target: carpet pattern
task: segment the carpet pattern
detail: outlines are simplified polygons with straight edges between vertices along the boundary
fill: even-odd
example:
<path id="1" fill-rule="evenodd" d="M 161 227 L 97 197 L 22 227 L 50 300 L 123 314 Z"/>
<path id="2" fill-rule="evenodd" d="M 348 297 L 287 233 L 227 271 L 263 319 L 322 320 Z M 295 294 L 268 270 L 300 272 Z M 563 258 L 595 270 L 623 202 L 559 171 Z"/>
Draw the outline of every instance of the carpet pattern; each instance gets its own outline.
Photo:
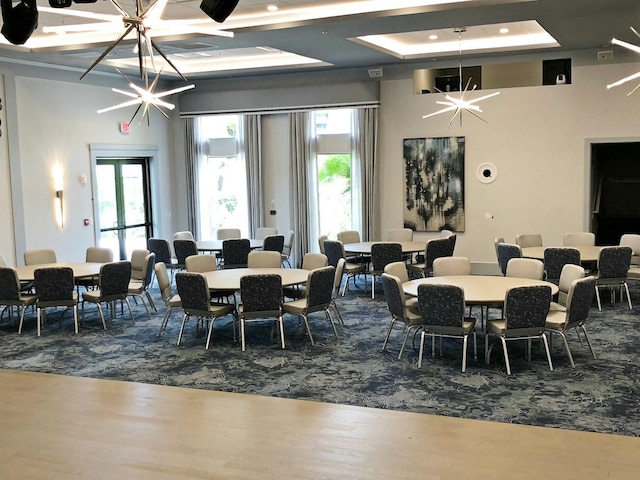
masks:
<path id="1" fill-rule="evenodd" d="M 247 325 L 247 350 L 243 353 L 234 338 L 231 318 L 216 321 L 210 350 L 205 351 L 206 331 L 192 319 L 187 324 L 182 344 L 176 346 L 182 311 L 174 312 L 165 331 L 157 336 L 164 309 L 157 289 L 151 292 L 159 312 L 149 317 L 140 303 L 133 304 L 137 325 L 132 325 L 126 309 L 108 324 L 108 331 L 103 331 L 96 307 L 87 305 L 85 321 L 74 336 L 72 315 L 68 312 L 59 322 L 60 312 L 51 310 L 40 339 L 35 334 L 35 312 L 28 311 L 22 336 L 4 313 L 0 327 L 0 368 L 32 371 L 318 401 L 485 420 L 636 436 L 640 436 L 639 316 L 624 303 L 604 303 L 602 313 L 593 305 L 587 325 L 598 359 L 593 359 L 586 345 L 581 346 L 573 332 L 568 337 L 577 368 L 570 368 L 560 337 L 554 337 L 552 352 L 554 371 L 549 372 L 544 352 L 534 345 L 532 362 L 525 361 L 525 342 L 509 342 L 512 375 L 507 377 L 499 345 L 494 348 L 490 365 L 484 365 L 484 337 L 478 334 L 478 361 L 473 360 L 471 340 L 466 374 L 460 371 L 462 341 L 444 339 L 442 356 L 431 357 L 430 348 L 426 349 L 423 368 L 417 369 L 417 351 L 409 345 L 401 360 L 397 359 L 402 336 L 401 326 L 395 327 L 386 351 L 380 350 L 390 316 L 381 289 L 373 301 L 363 289 L 354 288 L 337 302 L 346 324 L 337 340 L 322 313 L 312 314 L 310 322 L 316 345 L 312 347 L 297 317 L 287 316 L 285 324 L 286 350 L 281 350 L 277 339 L 271 339 L 271 321 L 252 323 Z M 632 284 L 632 298 L 640 303 L 640 289 Z"/>

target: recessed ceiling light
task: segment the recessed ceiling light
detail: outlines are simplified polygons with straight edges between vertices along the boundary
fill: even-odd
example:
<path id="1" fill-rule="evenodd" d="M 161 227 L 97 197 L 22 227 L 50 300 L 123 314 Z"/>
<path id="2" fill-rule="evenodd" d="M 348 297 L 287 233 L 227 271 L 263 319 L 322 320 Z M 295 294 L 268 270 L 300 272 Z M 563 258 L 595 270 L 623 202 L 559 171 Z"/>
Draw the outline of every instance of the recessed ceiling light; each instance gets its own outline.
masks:
<path id="1" fill-rule="evenodd" d="M 509 28 L 503 27 L 504 28 L 500 28 L 499 32 L 502 34 L 506 34 L 510 32 Z"/>
<path id="2" fill-rule="evenodd" d="M 432 34 L 428 36 L 429 40 L 436 40 L 438 39 L 438 35 Z"/>
<path id="3" fill-rule="evenodd" d="M 273 12 L 278 11 L 279 9 L 279 7 L 275 5 L 268 5 L 267 8 L 268 11 Z"/>

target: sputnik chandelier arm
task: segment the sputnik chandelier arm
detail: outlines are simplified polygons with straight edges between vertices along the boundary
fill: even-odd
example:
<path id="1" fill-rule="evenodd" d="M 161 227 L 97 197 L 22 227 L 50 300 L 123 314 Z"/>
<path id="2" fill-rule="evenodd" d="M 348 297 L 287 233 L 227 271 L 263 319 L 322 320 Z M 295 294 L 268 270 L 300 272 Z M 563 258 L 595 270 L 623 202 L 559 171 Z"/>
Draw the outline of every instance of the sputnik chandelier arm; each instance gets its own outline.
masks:
<path id="1" fill-rule="evenodd" d="M 105 51 L 84 73 L 79 79 L 82 79 L 90 72 L 117 46 L 135 29 L 137 38 L 137 51 L 139 62 L 140 78 L 144 79 L 146 72 L 146 67 L 144 59 L 143 47 L 146 47 L 146 53 L 150 60 L 152 69 L 156 71 L 154 59 L 154 49 L 169 64 L 182 79 L 186 81 L 186 77 L 181 73 L 175 65 L 152 39 L 149 34 L 150 24 L 158 20 L 167 4 L 169 0 L 154 0 L 144 9 L 141 0 L 136 0 L 136 12 L 135 16 L 130 15 L 116 0 L 110 0 L 116 9 L 121 13 L 123 23 L 125 27 L 125 32 L 116 39 Z"/>
<path id="2" fill-rule="evenodd" d="M 624 84 L 630 81 L 640 78 L 640 72 L 636 73 L 628 76 L 621 79 L 616 82 L 607 85 L 607 90 Z M 636 45 L 613 38 L 611 43 L 615 45 L 621 46 L 631 51 L 636 53 L 640 53 L 640 47 L 636 46 Z M 630 28 L 632 32 L 636 35 L 636 37 L 640 38 L 640 34 L 632 25 Z M 626 95 L 629 96 L 634 93 L 640 88 L 640 84 L 639 84 Z"/>
<path id="3" fill-rule="evenodd" d="M 150 86 L 148 76 L 145 71 L 145 83 L 144 88 L 137 85 L 124 75 L 120 70 L 116 69 L 129 86 L 134 91 L 129 91 L 113 88 L 112 91 L 129 97 L 132 99 L 113 106 L 98 110 L 98 114 L 135 105 L 139 105 L 131 118 L 130 124 L 142 108 L 143 113 L 139 125 L 143 122 L 146 116 L 148 124 L 150 120 L 149 112 L 151 107 L 155 108 L 166 118 L 170 120 L 169 116 L 159 107 L 163 107 L 169 110 L 173 110 L 175 105 L 165 101 L 162 98 L 194 88 L 193 84 L 161 92 L 155 92 L 160 78 L 160 71 L 156 76 Z"/>
<path id="4" fill-rule="evenodd" d="M 449 129 L 455 119 L 459 118 L 462 127 L 462 115 L 464 111 L 468 112 L 484 122 L 489 123 L 478 114 L 483 112 L 477 103 L 500 94 L 500 92 L 496 92 L 473 99 L 468 99 L 467 94 L 475 91 L 478 85 L 474 85 L 469 89 L 472 78 L 469 77 L 463 90 L 462 59 L 462 35 L 466 30 L 466 28 L 457 28 L 453 31 L 458 34 L 460 47 L 459 52 L 459 97 L 457 98 L 437 88 L 436 91 L 444 95 L 446 101 L 436 101 L 436 104 L 445 106 L 445 108 L 421 117 L 424 119 L 448 112 L 454 112 L 448 126 Z"/>

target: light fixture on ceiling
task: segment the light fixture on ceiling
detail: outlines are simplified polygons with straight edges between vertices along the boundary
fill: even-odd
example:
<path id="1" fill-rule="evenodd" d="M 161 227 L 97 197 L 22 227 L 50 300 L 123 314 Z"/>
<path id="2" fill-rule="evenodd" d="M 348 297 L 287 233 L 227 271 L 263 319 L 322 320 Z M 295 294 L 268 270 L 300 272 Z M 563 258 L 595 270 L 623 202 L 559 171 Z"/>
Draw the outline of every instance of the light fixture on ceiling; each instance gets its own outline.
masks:
<path id="1" fill-rule="evenodd" d="M 193 84 L 162 92 L 154 92 L 160 79 L 160 71 L 156 76 L 151 85 L 149 85 L 149 81 L 148 72 L 145 72 L 145 88 L 140 87 L 127 78 L 121 71 L 116 69 L 125 80 L 133 91 L 127 91 L 114 88 L 112 90 L 116 92 L 132 98 L 133 99 L 113 106 L 98 110 L 98 114 L 118 109 L 136 105 L 138 106 L 129 123 L 131 123 L 142 107 L 143 109 L 142 116 L 139 125 L 147 118 L 147 123 L 150 124 L 150 107 L 154 107 L 166 118 L 170 120 L 169 116 L 159 107 L 163 107 L 169 110 L 173 110 L 175 105 L 165 101 L 162 98 L 194 88 Z"/>
<path id="2" fill-rule="evenodd" d="M 460 126 L 462 126 L 462 114 L 464 110 L 470 113 L 484 122 L 489 123 L 478 114 L 483 112 L 476 103 L 500 94 L 500 92 L 496 92 L 473 99 L 466 98 L 468 93 L 473 92 L 478 86 L 474 84 L 470 91 L 469 88 L 472 78 L 470 76 L 463 90 L 462 61 L 462 34 L 467 30 L 464 28 L 457 28 L 453 31 L 458 34 L 459 42 L 460 46 L 459 51 L 459 94 L 458 98 L 452 96 L 448 93 L 441 90 L 436 87 L 436 91 L 443 94 L 445 97 L 446 101 L 438 101 L 435 103 L 445 106 L 445 108 L 430 114 L 422 116 L 424 119 L 448 112 L 454 112 L 448 126 L 449 129 L 457 116 L 460 120 Z"/>
<path id="3" fill-rule="evenodd" d="M 611 43 L 615 45 L 621 46 L 636 53 L 640 53 L 640 47 L 617 39 L 613 37 Z M 607 85 L 607 89 L 619 86 L 633 80 L 640 78 L 640 72 L 627 76 L 616 82 Z M 634 92 L 640 88 L 640 84 L 639 84 L 626 95 L 628 96 L 632 95 Z M 640 38 L 640 34 L 632 25 L 630 28 L 635 35 Z"/>
<path id="4" fill-rule="evenodd" d="M 1 0 L 0 3 L 2 15 L 3 23 L 1 30 L 2 35 L 11 43 L 17 45 L 22 45 L 29 39 L 37 27 L 38 21 L 38 13 L 36 0 L 22 0 L 14 7 L 11 0 Z"/>
<path id="5" fill-rule="evenodd" d="M 90 72 L 117 46 L 131 33 L 135 30 L 137 37 L 137 51 L 139 62 L 140 79 L 144 79 L 147 75 L 146 68 L 145 55 L 143 47 L 146 47 L 146 55 L 150 60 L 152 68 L 156 71 L 153 56 L 155 50 L 185 81 L 186 79 L 177 68 L 153 40 L 148 33 L 150 28 L 149 20 L 159 18 L 167 4 L 169 0 L 153 0 L 145 9 L 142 4 L 142 0 L 136 0 L 136 13 L 134 17 L 121 7 L 117 0 L 111 0 L 111 3 L 120 11 L 125 28 L 124 33 L 113 42 L 103 53 L 84 73 L 79 79 L 82 79 Z"/>

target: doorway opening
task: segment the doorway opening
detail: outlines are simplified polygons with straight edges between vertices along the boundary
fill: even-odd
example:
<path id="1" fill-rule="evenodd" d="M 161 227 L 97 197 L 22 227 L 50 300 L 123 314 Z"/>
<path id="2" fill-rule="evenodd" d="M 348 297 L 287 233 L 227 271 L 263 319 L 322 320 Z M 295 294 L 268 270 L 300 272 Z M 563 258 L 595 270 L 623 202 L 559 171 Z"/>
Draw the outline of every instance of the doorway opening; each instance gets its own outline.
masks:
<path id="1" fill-rule="evenodd" d="M 596 245 L 617 245 L 623 233 L 640 233 L 640 141 L 636 142 L 604 143 L 592 143 L 591 148 L 591 187 L 592 215 L 591 222 L 592 230 L 596 235 Z"/>
<path id="2" fill-rule="evenodd" d="M 114 253 L 114 258 L 123 260 L 131 257 L 131 252 L 135 249 L 147 249 L 147 239 L 152 236 L 152 220 L 150 195 L 149 168 L 149 160 L 145 158 L 132 158 L 128 159 L 114 158 L 98 158 L 96 162 L 95 171 L 98 205 L 99 235 L 98 244 L 102 247 L 110 248 Z"/>

